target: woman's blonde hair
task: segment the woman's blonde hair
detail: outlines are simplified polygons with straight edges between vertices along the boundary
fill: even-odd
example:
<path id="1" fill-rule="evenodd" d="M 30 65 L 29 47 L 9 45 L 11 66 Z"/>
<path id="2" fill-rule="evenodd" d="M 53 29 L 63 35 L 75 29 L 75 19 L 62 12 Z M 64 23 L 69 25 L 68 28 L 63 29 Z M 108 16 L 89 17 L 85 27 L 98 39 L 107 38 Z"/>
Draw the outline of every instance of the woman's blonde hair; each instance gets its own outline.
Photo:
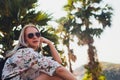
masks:
<path id="1" fill-rule="evenodd" d="M 25 30 L 29 27 L 33 27 L 37 29 L 39 32 L 39 30 L 34 24 L 30 23 L 26 25 L 25 25 L 22 30 L 19 37 L 18 42 L 18 44 L 13 48 L 14 49 L 6 53 L 6 57 L 12 56 L 20 47 L 28 47 L 25 41 Z"/>

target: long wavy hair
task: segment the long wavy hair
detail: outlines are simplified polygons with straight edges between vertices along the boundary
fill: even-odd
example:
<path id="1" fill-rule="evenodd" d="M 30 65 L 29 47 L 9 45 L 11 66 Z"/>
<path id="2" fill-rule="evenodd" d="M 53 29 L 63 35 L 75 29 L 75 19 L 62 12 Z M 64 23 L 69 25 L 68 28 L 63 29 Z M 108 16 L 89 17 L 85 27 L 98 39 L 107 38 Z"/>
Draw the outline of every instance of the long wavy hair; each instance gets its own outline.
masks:
<path id="1" fill-rule="evenodd" d="M 34 24 L 30 23 L 26 25 L 25 25 L 21 31 L 18 41 L 18 43 L 12 50 L 7 52 L 6 55 L 6 57 L 9 57 L 16 53 L 17 50 L 21 47 L 28 47 L 25 41 L 25 30 L 29 27 L 33 27 L 37 29 L 35 30 L 38 30 L 39 32 L 39 30 Z M 41 44 L 40 46 L 40 47 L 42 51 Z"/>

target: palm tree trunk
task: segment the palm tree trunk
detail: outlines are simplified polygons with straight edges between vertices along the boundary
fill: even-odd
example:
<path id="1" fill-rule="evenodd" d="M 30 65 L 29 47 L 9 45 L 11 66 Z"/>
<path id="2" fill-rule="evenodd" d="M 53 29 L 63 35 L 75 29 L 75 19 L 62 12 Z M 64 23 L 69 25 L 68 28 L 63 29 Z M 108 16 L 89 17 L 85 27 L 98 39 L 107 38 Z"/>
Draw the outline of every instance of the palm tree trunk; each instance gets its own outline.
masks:
<path id="1" fill-rule="evenodd" d="M 101 67 L 99 65 L 98 58 L 97 60 L 96 48 L 92 45 L 94 44 L 88 44 L 88 48 L 89 46 L 88 50 L 88 54 L 89 58 L 88 67 L 92 75 L 90 76 L 92 76 L 92 80 L 99 80 L 99 78 L 101 71 Z"/>
<path id="2" fill-rule="evenodd" d="M 67 47 L 68 51 L 68 57 L 69 69 L 70 72 L 73 73 L 71 61 L 70 54 L 70 50 L 69 43 Z"/>
<path id="3" fill-rule="evenodd" d="M 69 53 L 68 54 L 69 58 L 68 56 L 69 67 L 69 71 L 72 73 L 73 73 L 71 61 Z"/>

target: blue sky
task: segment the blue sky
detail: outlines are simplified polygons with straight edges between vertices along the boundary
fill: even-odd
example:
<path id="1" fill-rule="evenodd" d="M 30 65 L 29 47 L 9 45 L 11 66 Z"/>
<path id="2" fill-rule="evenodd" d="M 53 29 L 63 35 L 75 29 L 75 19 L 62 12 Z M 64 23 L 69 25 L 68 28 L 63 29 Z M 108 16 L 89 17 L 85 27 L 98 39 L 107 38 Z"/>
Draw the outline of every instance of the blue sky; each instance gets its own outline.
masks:
<path id="1" fill-rule="evenodd" d="M 119 37 L 120 31 L 120 9 L 119 11 L 120 0 L 113 0 L 115 1 L 109 0 L 103 0 L 107 3 L 111 6 L 112 6 L 114 10 L 113 13 L 114 15 L 113 16 L 111 28 L 106 28 L 106 29 L 101 36 L 101 38 L 96 38 L 95 41 L 95 47 L 96 45 L 98 55 L 99 61 L 103 61 L 107 62 L 118 63 L 120 64 L 120 35 Z M 40 6 L 42 6 L 38 9 L 46 11 L 49 13 L 53 13 L 53 15 L 56 19 L 61 17 L 65 15 L 65 11 L 64 13 L 62 6 L 63 8 L 63 6 L 66 2 L 66 0 L 39 0 Z M 88 59 L 86 49 L 87 47 L 86 46 L 82 47 L 78 47 L 76 43 L 72 43 L 73 48 L 75 49 L 75 55 L 76 53 L 78 59 L 75 64 L 74 62 L 73 64 L 73 68 L 79 67 L 81 65 L 87 63 Z M 56 25 L 54 24 L 54 26 L 58 26 Z"/>

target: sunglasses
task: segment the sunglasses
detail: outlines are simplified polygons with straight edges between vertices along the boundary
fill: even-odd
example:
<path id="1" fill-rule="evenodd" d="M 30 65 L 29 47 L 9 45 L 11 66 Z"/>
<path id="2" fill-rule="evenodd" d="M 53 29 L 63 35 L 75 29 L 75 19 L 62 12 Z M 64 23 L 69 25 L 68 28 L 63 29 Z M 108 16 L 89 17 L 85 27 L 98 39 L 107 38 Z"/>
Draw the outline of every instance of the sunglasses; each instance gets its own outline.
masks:
<path id="1" fill-rule="evenodd" d="M 30 33 L 27 35 L 29 39 L 31 39 L 35 36 L 39 38 L 39 37 L 42 35 L 38 32 L 34 33 Z"/>

